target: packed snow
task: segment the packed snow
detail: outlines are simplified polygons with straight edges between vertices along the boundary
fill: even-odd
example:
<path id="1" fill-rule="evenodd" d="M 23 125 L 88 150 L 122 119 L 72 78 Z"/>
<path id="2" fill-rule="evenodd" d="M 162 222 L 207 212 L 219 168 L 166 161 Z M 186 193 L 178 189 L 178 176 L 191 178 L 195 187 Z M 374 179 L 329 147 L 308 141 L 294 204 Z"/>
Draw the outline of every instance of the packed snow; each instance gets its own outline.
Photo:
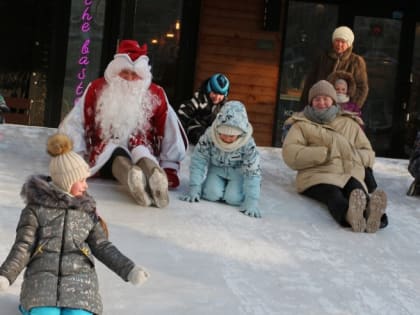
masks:
<path id="1" fill-rule="evenodd" d="M 281 159 L 281 148 L 259 147 L 262 159 L 263 178 L 260 205 L 262 212 L 262 219 L 250 218 L 240 213 L 236 207 L 205 201 L 190 204 L 177 198 L 187 190 L 189 158 L 192 147 L 181 166 L 181 187 L 170 192 L 170 205 L 163 209 L 139 207 L 123 187 L 113 180 L 89 179 L 89 191 L 96 199 L 100 213 L 108 223 L 111 241 L 130 258 L 150 272 L 151 276 L 143 286 L 136 287 L 122 280 L 98 261 L 97 266 L 105 315 L 125 314 L 148 315 L 237 315 L 248 314 L 261 315 L 304 314 L 335 315 L 420 314 L 420 197 L 408 197 L 405 193 L 412 179 L 407 170 L 408 160 L 377 158 L 374 169 L 379 186 L 388 193 L 389 226 L 375 234 L 354 233 L 337 225 L 323 205 L 297 194 L 294 185 L 295 172 L 289 169 Z M 5 260 L 14 239 L 17 221 L 24 205 L 19 195 L 24 180 L 31 174 L 48 173 L 49 157 L 46 152 L 46 140 L 56 129 L 5 124 L 0 126 L 0 261 Z M 23 272 L 14 284 L 5 292 L 0 293 L 0 314 L 16 315 Z"/>

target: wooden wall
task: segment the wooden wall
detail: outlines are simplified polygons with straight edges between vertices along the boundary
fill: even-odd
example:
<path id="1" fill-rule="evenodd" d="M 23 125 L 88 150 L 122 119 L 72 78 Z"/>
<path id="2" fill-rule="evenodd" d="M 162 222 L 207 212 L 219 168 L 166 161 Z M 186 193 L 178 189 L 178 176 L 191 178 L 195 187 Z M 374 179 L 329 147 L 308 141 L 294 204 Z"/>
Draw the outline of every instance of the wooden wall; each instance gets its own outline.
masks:
<path id="1" fill-rule="evenodd" d="M 264 8 L 264 0 L 202 0 L 196 65 L 195 84 L 196 89 L 207 77 L 218 72 L 226 74 L 231 83 L 229 99 L 242 101 L 247 108 L 249 118 L 254 128 L 254 137 L 258 146 L 271 146 L 272 142 L 277 92 L 279 81 L 279 71 L 281 35 L 280 31 L 267 31 L 263 30 Z"/>

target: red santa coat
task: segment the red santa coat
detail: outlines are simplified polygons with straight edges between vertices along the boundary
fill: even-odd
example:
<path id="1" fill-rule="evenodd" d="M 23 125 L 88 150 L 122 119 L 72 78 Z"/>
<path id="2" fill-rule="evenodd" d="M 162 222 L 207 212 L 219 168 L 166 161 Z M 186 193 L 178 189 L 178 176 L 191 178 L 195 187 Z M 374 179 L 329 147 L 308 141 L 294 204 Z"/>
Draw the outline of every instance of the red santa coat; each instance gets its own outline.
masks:
<path id="1" fill-rule="evenodd" d="M 150 85 L 149 90 L 153 95 L 153 99 L 158 100 L 153 109 L 153 114 L 150 120 L 150 128 L 145 128 L 145 130 L 138 130 L 130 136 L 128 143 L 123 144 L 117 139 L 103 140 L 102 132 L 99 125 L 95 120 L 96 107 L 101 92 L 107 83 L 103 78 L 100 78 L 90 83 L 83 96 L 78 100 L 73 108 L 59 125 L 59 131 L 68 135 L 73 141 L 73 145 L 74 151 L 79 153 L 87 159 L 91 168 L 91 174 L 96 174 L 107 161 L 108 161 L 115 149 L 119 147 L 124 149 L 135 163 L 143 157 L 150 158 L 164 168 L 168 167 L 177 170 L 179 169 L 180 161 L 185 158 L 187 147 L 187 139 L 184 131 L 175 112 L 169 104 L 163 88 L 153 83 Z"/>
<path id="2" fill-rule="evenodd" d="M 158 86 L 157 84 L 151 83 L 148 91 L 153 94 L 153 99 L 158 101 L 154 105 L 152 110 L 153 114 L 151 118 L 149 126 L 143 130 L 136 130 L 130 137 L 126 147 L 122 147 L 132 153 L 135 148 L 142 146 L 146 148 L 153 156 L 158 157 L 161 151 L 161 143 L 164 135 L 166 116 L 167 118 L 168 105 L 166 95 L 162 87 Z M 97 102 L 104 87 L 107 84 L 104 78 L 99 78 L 92 82 L 85 95 L 83 111 L 87 153 L 88 157 L 88 161 L 91 167 L 97 165 L 98 159 L 102 154 L 109 151 L 107 147 L 112 144 L 112 140 L 104 140 L 101 129 L 95 118 Z M 110 154 L 106 154 L 105 162 L 109 159 Z M 104 163 L 100 163 L 101 167 Z M 134 160 L 137 160 L 134 156 Z"/>

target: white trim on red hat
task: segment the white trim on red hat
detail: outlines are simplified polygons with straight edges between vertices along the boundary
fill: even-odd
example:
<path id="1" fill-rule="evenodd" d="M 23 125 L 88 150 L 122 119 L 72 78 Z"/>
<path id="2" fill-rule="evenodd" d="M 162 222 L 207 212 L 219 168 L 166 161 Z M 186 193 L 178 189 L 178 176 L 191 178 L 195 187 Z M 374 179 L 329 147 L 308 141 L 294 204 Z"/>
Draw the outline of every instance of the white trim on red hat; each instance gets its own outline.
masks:
<path id="1" fill-rule="evenodd" d="M 128 54 L 115 54 L 113 59 L 108 65 L 104 73 L 104 76 L 107 82 L 111 82 L 114 77 L 118 76 L 121 71 L 125 69 L 131 70 L 135 72 L 142 78 L 151 81 L 151 68 L 149 64 L 149 59 L 146 55 L 142 55 L 133 62 Z"/>

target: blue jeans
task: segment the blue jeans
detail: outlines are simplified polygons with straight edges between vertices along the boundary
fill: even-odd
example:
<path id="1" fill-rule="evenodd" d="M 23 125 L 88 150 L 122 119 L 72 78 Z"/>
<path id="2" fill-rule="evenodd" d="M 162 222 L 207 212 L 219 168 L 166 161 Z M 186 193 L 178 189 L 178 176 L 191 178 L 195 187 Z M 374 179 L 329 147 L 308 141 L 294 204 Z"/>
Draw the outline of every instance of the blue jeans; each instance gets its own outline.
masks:
<path id="1" fill-rule="evenodd" d="M 93 315 L 93 313 L 87 311 L 82 309 L 67 308 L 53 307 L 35 307 L 30 310 L 31 311 L 27 311 L 21 306 L 19 306 L 19 309 L 22 314 L 23 315 Z"/>

